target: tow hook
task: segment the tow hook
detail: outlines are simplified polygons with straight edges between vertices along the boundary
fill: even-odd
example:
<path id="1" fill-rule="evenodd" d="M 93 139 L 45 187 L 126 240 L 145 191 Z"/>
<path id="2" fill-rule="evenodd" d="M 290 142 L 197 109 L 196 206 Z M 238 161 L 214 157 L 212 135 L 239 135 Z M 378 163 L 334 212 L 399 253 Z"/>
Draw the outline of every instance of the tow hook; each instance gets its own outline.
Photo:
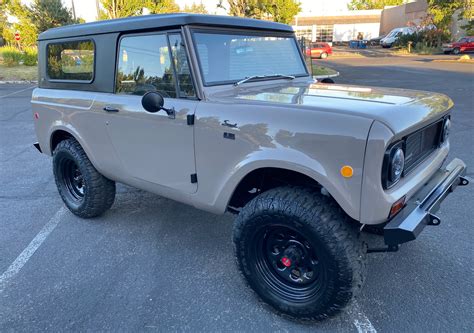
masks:
<path id="1" fill-rule="evenodd" d="M 458 177 L 460 178 L 460 181 L 459 186 L 465 186 L 469 184 L 470 182 L 467 177 L 462 176 Z"/>

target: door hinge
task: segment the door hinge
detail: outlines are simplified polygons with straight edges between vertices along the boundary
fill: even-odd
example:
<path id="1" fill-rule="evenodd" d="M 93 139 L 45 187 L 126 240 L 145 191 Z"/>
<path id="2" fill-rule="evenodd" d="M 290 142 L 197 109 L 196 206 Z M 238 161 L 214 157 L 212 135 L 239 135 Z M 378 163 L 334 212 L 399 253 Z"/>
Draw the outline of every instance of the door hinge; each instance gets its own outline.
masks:
<path id="1" fill-rule="evenodd" d="M 197 183 L 198 179 L 197 181 L 197 174 L 195 173 L 193 174 L 191 174 L 191 183 Z"/>
<path id="2" fill-rule="evenodd" d="M 187 125 L 194 125 L 195 119 L 195 118 L 194 114 L 188 114 L 187 117 Z"/>

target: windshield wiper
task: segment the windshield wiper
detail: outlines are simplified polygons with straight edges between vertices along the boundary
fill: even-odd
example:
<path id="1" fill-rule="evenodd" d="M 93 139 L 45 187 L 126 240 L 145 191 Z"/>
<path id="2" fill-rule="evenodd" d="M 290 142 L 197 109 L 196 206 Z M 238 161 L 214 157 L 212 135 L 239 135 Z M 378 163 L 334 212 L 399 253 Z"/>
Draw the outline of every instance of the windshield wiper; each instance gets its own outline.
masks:
<path id="1" fill-rule="evenodd" d="M 292 80 L 295 79 L 295 76 L 290 75 L 278 74 L 273 74 L 269 75 L 255 75 L 247 77 L 233 84 L 236 86 L 238 86 L 244 83 L 254 80 L 258 79 L 275 78 L 280 78 Z"/>

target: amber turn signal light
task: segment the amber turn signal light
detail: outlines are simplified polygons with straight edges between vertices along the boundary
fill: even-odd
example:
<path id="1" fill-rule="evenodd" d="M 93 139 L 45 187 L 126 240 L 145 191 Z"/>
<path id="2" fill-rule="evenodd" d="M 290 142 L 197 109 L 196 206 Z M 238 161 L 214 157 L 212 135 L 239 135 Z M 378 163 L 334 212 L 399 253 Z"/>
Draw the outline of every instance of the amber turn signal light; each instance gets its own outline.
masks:
<path id="1" fill-rule="evenodd" d="M 349 178 L 353 176 L 353 168 L 350 166 L 346 165 L 342 167 L 340 171 L 341 175 L 345 178 Z"/>
<path id="2" fill-rule="evenodd" d="M 390 211 L 389 218 L 391 218 L 396 215 L 396 214 L 402 210 L 405 204 L 405 196 L 403 196 L 403 197 L 396 201 L 392 206 Z"/>

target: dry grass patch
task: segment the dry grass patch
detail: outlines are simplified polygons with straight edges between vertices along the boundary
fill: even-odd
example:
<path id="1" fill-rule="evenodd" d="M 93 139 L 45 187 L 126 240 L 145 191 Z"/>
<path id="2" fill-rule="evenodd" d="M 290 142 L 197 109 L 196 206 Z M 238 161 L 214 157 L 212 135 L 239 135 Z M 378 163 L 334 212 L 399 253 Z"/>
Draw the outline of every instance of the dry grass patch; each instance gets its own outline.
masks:
<path id="1" fill-rule="evenodd" d="M 37 66 L 29 66 L 21 65 L 10 67 L 0 63 L 0 81 L 37 81 Z"/>

